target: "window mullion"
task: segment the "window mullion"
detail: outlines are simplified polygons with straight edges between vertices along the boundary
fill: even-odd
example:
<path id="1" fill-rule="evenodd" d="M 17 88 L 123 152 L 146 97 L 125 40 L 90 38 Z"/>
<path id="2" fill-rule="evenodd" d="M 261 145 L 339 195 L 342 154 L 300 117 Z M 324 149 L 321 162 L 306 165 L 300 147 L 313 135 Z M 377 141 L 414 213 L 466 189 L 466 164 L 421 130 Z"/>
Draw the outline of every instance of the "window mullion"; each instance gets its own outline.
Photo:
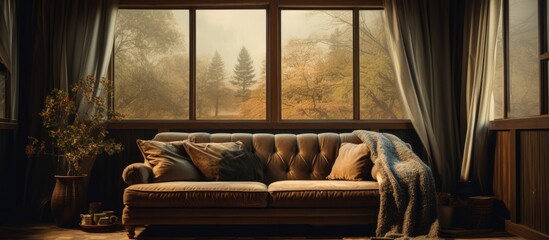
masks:
<path id="1" fill-rule="evenodd" d="M 353 25 L 352 27 L 353 31 L 353 120 L 360 120 L 360 45 L 359 26 L 360 22 L 359 21 L 359 9 L 355 8 L 353 11 L 353 19 L 352 17 Z"/>
<path id="2" fill-rule="evenodd" d="M 189 30 L 189 120 L 196 120 L 196 9 L 192 8 L 189 11 L 189 25 L 190 23 Z"/>
<path id="3" fill-rule="evenodd" d="M 539 27 L 539 36 L 540 64 L 540 80 L 540 113 L 541 115 L 549 113 L 549 109 L 548 78 L 548 60 L 549 56 L 548 49 L 548 40 L 547 33 L 548 35 L 547 12 L 547 2 L 544 0 L 539 0 L 538 3 Z"/>
<path id="4" fill-rule="evenodd" d="M 503 19 L 504 51 L 504 106 L 503 117 L 504 119 L 509 117 L 510 107 L 510 62 L 509 57 L 510 59 L 509 52 L 510 48 L 509 47 L 510 36 L 509 31 L 509 0 L 503 2 Z"/>
<path id="5" fill-rule="evenodd" d="M 268 68 L 266 82 L 267 80 L 267 120 L 271 122 L 279 122 L 281 119 L 281 80 L 280 76 L 281 54 L 280 22 L 280 10 L 276 1 L 270 3 L 268 11 L 268 24 L 267 28 L 268 34 L 267 52 L 269 61 L 267 64 Z"/>

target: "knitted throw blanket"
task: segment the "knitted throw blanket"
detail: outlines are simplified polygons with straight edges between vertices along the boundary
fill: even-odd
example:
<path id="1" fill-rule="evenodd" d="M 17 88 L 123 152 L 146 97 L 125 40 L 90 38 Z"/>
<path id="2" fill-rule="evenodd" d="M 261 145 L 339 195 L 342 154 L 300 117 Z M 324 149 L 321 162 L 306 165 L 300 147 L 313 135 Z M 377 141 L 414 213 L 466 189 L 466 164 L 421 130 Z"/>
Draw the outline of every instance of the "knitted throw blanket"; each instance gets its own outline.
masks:
<path id="1" fill-rule="evenodd" d="M 352 132 L 369 146 L 371 159 L 378 170 L 381 179 L 378 178 L 380 194 L 380 205 L 376 233 L 377 237 L 414 237 L 419 236 L 427 238 L 436 238 L 438 234 L 437 201 L 434 179 L 430 168 L 412 151 L 410 146 L 392 134 L 374 132 L 362 130 Z"/>

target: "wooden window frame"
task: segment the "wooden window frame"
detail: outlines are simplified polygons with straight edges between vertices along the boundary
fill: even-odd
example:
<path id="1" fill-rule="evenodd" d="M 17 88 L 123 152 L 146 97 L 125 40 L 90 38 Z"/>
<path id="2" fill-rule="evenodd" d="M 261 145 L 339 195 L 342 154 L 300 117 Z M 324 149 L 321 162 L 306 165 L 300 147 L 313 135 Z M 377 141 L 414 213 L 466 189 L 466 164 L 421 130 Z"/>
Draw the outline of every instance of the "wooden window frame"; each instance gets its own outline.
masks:
<path id="1" fill-rule="evenodd" d="M 0 122 L 4 123 L 9 122 L 10 122 L 11 108 L 11 79 L 10 72 L 4 64 L 0 62 L 0 72 L 2 72 L 6 74 L 5 83 L 5 90 L 4 95 L 5 93 L 4 109 L 5 111 L 4 116 L 0 116 Z"/>
<path id="2" fill-rule="evenodd" d="M 538 15 L 539 37 L 539 64 L 540 69 L 539 76 L 539 115 L 533 116 L 509 118 L 510 104 L 510 87 L 509 78 L 510 74 L 509 45 L 509 0 L 504 0 L 502 7 L 503 26 L 504 48 L 504 114 L 503 119 L 496 119 L 491 121 L 488 128 L 495 131 L 499 130 L 520 129 L 549 129 L 549 45 L 549 25 L 547 21 L 549 20 L 548 3 L 544 0 L 538 0 Z"/>
<path id="3" fill-rule="evenodd" d="M 316 10 L 321 9 L 332 10 L 353 10 L 353 21 L 358 24 L 353 24 L 353 48 L 358 50 L 359 10 L 375 10 L 383 9 L 383 0 L 345 0 L 341 1 L 333 0 L 255 0 L 240 1 L 228 0 L 207 0 L 203 1 L 195 0 L 184 1 L 172 0 L 120 0 L 120 9 L 189 9 L 189 60 L 190 64 L 189 75 L 189 120 L 126 120 L 110 123 L 108 128 L 124 129 L 149 128 L 154 127 L 160 129 L 254 129 L 259 130 L 263 129 L 276 130 L 299 129 L 309 130 L 314 129 L 369 129 L 373 130 L 390 129 L 413 129 L 411 121 L 407 119 L 360 119 L 359 76 L 359 51 L 353 51 L 353 64 L 358 67 L 353 67 L 353 119 L 345 120 L 283 120 L 281 114 L 281 79 L 280 75 L 281 67 L 281 45 L 280 41 L 281 27 L 281 11 L 294 9 L 305 10 Z M 196 120 L 196 65 L 196 11 L 201 9 L 266 9 L 266 31 L 267 36 L 266 49 L 267 68 L 266 73 L 266 120 Z M 109 78 L 114 79 L 114 67 L 111 63 Z"/>
<path id="4" fill-rule="evenodd" d="M 545 0 L 538 0 L 539 34 L 540 67 L 540 115 L 544 115 L 549 114 L 549 94 L 548 73 L 549 69 L 547 65 L 549 64 L 549 53 L 548 44 L 549 44 L 547 35 L 549 30 L 547 22 L 548 18 L 547 1 Z"/>
<path id="5" fill-rule="evenodd" d="M 517 126 L 534 127 L 538 128 L 540 123 L 549 121 L 549 65 L 549 41 L 548 36 L 549 30 L 548 21 L 548 4 L 546 0 L 538 0 L 538 10 L 539 54 L 539 114 L 534 116 L 510 118 L 510 62 L 509 55 L 510 49 L 509 40 L 510 36 L 509 29 L 510 24 L 509 15 L 509 0 L 504 0 L 502 7 L 503 26 L 504 50 L 504 104 L 503 119 L 497 119 L 492 122 L 491 126 L 499 129 L 505 126 Z"/>

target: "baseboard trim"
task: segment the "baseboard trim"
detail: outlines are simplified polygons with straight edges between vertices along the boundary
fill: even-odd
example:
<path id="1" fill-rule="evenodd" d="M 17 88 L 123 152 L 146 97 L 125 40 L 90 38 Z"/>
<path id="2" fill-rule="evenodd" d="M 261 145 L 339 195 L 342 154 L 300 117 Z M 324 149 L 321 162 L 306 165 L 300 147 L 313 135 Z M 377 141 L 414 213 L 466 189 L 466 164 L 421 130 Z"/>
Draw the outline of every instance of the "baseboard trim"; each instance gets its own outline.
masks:
<path id="1" fill-rule="evenodd" d="M 512 234 L 528 239 L 549 239 L 549 235 L 547 235 L 543 233 L 523 225 L 514 223 L 509 220 L 505 220 L 505 227 L 506 231 Z"/>

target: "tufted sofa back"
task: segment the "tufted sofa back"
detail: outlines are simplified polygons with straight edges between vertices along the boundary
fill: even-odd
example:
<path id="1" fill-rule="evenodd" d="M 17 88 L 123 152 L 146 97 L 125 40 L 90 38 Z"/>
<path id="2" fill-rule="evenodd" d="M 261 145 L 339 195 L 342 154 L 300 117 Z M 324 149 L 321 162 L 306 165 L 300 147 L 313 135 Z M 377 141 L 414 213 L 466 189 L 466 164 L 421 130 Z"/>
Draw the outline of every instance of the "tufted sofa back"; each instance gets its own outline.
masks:
<path id="1" fill-rule="evenodd" d="M 209 133 L 199 132 L 193 133 L 171 132 L 165 132 L 163 133 L 158 133 L 153 140 L 166 142 L 173 141 L 187 140 L 198 143 L 215 142 L 233 142 L 240 141 L 263 161 L 265 168 L 265 183 L 269 184 L 276 181 L 285 180 L 315 180 L 326 179 L 330 172 L 339 150 L 340 145 L 344 142 L 361 143 L 360 139 L 351 133 L 347 133 L 293 134 L 273 134 L 259 133 L 255 134 L 243 133 Z"/>

